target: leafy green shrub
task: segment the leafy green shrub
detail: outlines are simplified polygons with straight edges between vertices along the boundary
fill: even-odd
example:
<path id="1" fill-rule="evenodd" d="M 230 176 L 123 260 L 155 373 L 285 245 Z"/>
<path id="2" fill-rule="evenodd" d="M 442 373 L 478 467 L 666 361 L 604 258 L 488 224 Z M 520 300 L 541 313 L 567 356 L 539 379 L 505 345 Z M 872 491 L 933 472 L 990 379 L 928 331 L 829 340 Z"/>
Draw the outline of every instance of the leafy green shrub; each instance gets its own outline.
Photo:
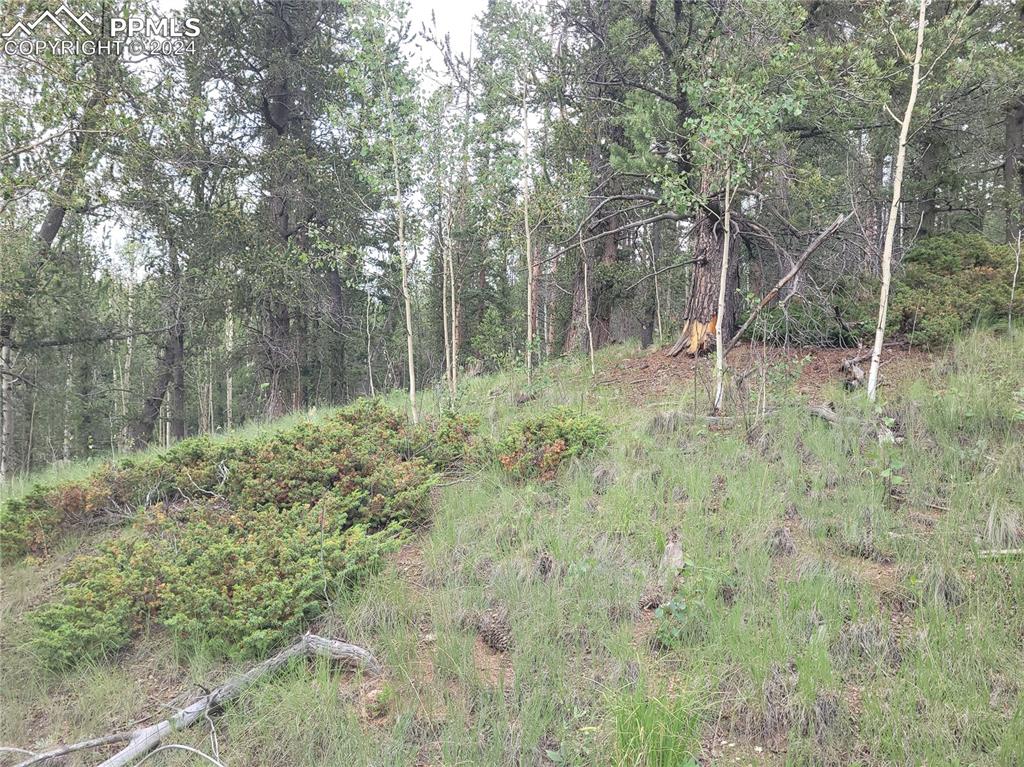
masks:
<path id="1" fill-rule="evenodd" d="M 482 461 L 488 453 L 490 447 L 486 439 L 479 434 L 480 420 L 475 416 L 464 416 L 453 413 L 445 413 L 438 419 L 428 419 L 425 426 L 418 430 L 418 441 L 416 447 L 416 454 L 427 457 L 434 466 L 441 470 L 455 468 L 468 463 Z"/>
<path id="2" fill-rule="evenodd" d="M 574 412 L 567 408 L 557 408 L 545 414 L 525 419 L 514 425 L 497 447 L 499 462 L 505 470 L 518 479 L 538 478 L 542 480 L 551 480 L 563 462 L 575 456 L 582 455 L 597 448 L 604 443 L 608 433 L 606 425 L 596 416 Z"/>
<path id="3" fill-rule="evenodd" d="M 64 667 L 122 649 L 149 622 L 243 655 L 259 655 L 302 630 L 328 600 L 377 569 L 402 536 L 403 524 L 423 514 L 438 466 L 449 465 L 467 453 L 471 422 L 451 419 L 430 430 L 408 431 L 402 418 L 379 403 L 361 402 L 313 422 L 247 440 L 187 439 L 166 452 L 105 466 L 84 482 L 36 489 L 5 507 L 4 544 L 31 550 L 70 524 L 87 520 L 98 511 L 138 503 L 128 528 L 93 555 L 78 558 L 64 574 L 60 596 L 32 613 L 39 653 L 48 666 Z"/>
<path id="4" fill-rule="evenodd" d="M 985 326 L 1005 319 L 1009 304 L 1014 261 L 1013 250 L 1007 246 L 996 244 L 979 235 L 951 233 L 926 238 L 917 243 L 906 255 L 903 262 L 903 272 L 894 284 L 890 313 L 902 332 L 910 334 L 915 345 L 934 347 L 946 345 L 960 332 L 973 324 Z M 1024 292 L 1016 300 L 1015 313 L 1020 313 L 1024 307 Z"/>
<path id="5" fill-rule="evenodd" d="M 371 534 L 364 525 L 348 526 L 347 516 L 333 500 L 310 508 L 300 504 L 285 510 L 268 508 L 237 513 L 214 502 L 182 505 L 172 515 L 160 514 L 136 525 L 129 534 L 104 545 L 98 554 L 77 559 L 62 578 L 63 590 L 59 599 L 39 607 L 32 616 L 37 628 L 36 642 L 43 661 L 54 668 L 74 666 L 84 658 L 100 657 L 125 647 L 150 620 L 182 636 L 212 640 L 219 648 L 243 655 L 260 655 L 298 633 L 319 613 L 325 601 L 381 567 L 383 554 L 396 547 L 402 529 L 396 524 Z M 342 505 L 354 506 L 358 501 L 354 498 Z"/>
<path id="6" fill-rule="evenodd" d="M 368 497 L 352 521 L 383 525 L 395 518 L 397 511 L 416 509 L 427 494 L 420 475 L 429 469 L 427 462 L 444 465 L 442 458 L 433 458 L 430 441 L 411 433 L 400 416 L 377 401 L 360 401 L 316 422 L 304 422 L 285 430 L 254 438 L 213 440 L 207 437 L 189 438 L 160 453 L 126 458 L 98 469 L 87 480 L 57 485 L 36 485 L 25 496 L 7 501 L 0 510 L 0 554 L 9 558 L 29 552 L 44 554 L 66 529 L 111 521 L 123 523 L 152 503 L 217 497 L 246 508 L 270 504 L 281 507 L 317 501 L 325 491 L 338 485 L 346 492 L 363 490 Z M 412 457 L 417 442 L 425 447 L 425 457 L 398 464 L 395 459 Z M 448 431 L 444 448 L 450 455 L 461 433 Z"/>
<path id="7" fill-rule="evenodd" d="M 675 578 L 670 599 L 657 607 L 655 611 L 656 628 L 655 639 L 662 647 L 672 649 L 702 641 L 711 623 L 715 606 L 724 594 L 734 588 L 721 574 L 704 568 L 696 568 L 691 562 L 686 562 Z"/>

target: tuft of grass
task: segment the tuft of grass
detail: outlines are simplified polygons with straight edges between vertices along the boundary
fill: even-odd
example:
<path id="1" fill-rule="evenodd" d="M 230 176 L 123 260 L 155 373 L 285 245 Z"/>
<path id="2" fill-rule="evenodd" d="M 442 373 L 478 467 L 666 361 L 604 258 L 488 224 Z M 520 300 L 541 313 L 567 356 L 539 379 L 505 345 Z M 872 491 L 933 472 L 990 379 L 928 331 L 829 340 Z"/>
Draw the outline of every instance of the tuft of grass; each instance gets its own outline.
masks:
<path id="1" fill-rule="evenodd" d="M 675 693 L 663 689 L 652 695 L 639 685 L 634 688 L 615 692 L 609 705 L 613 730 L 612 746 L 613 756 L 612 763 L 617 767 L 696 767 L 699 750 L 698 735 L 701 723 L 700 708 L 692 698 L 683 693 Z"/>

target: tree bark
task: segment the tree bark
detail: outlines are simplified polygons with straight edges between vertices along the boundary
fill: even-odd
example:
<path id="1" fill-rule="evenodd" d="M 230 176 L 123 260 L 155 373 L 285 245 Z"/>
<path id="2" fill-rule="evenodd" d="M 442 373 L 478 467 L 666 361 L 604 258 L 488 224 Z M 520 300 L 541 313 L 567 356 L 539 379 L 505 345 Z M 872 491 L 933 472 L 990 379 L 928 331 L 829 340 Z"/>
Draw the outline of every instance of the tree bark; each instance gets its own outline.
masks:
<path id="1" fill-rule="evenodd" d="M 886 325 L 891 277 L 891 266 L 896 225 L 898 218 L 909 130 L 920 83 L 920 72 L 926 16 L 927 0 L 920 0 L 919 7 L 916 50 L 914 55 L 910 91 L 904 115 L 900 123 L 900 133 L 897 154 L 894 166 L 892 196 L 883 248 L 881 265 L 882 277 L 879 306 L 879 310 L 867 387 L 868 398 L 872 401 L 876 400 L 878 377 Z"/>
<path id="2" fill-rule="evenodd" d="M 719 324 L 719 293 L 723 260 L 725 253 L 722 232 L 719 226 L 720 217 L 718 210 L 701 210 L 694 225 L 692 244 L 695 261 L 692 274 L 690 292 L 681 335 L 668 353 L 670 357 L 685 352 L 693 356 L 710 352 L 713 347 Z M 737 294 L 739 283 L 739 259 L 728 258 L 728 268 L 724 279 L 725 289 L 724 314 L 721 321 L 722 336 L 730 338 L 736 330 Z"/>
<path id="3" fill-rule="evenodd" d="M 725 209 L 723 225 L 723 238 L 721 262 L 719 270 L 719 288 L 716 312 L 716 318 L 722 318 L 726 316 L 729 286 L 731 226 L 731 178 L 727 175 L 725 194 Z M 714 404 L 714 413 L 720 413 L 723 404 L 724 388 L 725 339 L 730 338 L 734 329 L 730 328 L 726 336 L 726 322 L 715 321 L 715 345 L 716 349 L 715 370 L 716 386 Z M 735 285 L 731 290 L 735 294 Z"/>
<path id="4" fill-rule="evenodd" d="M 528 95 L 527 86 L 524 77 L 522 100 L 522 125 L 524 140 L 523 217 L 524 223 L 526 275 L 526 365 L 528 381 L 532 381 L 532 375 L 534 355 L 533 345 L 536 321 L 534 283 L 534 259 L 532 249 L 532 234 L 530 222 L 530 132 L 528 121 Z"/>
<path id="5" fill-rule="evenodd" d="M 173 376 L 173 367 L 170 358 L 173 354 L 173 330 L 170 330 L 157 356 L 156 374 L 150 386 L 150 390 L 143 402 L 139 417 L 131 429 L 131 437 L 133 445 L 137 448 L 145 447 L 152 439 L 154 429 L 159 419 L 160 411 Z"/>
<path id="6" fill-rule="evenodd" d="M 409 285 L 405 235 L 405 210 L 400 177 L 397 144 L 393 135 L 391 144 L 398 225 L 398 242 L 401 273 L 401 287 L 403 298 L 406 330 L 408 382 L 412 424 L 418 424 L 418 415 L 416 401 L 416 379 L 411 295 Z"/>
<path id="7" fill-rule="evenodd" d="M 14 406 L 13 398 L 14 392 L 14 378 L 9 374 L 12 364 L 12 351 L 11 340 L 12 324 L 5 321 L 0 324 L 0 482 L 7 480 L 12 470 L 13 458 Z"/>

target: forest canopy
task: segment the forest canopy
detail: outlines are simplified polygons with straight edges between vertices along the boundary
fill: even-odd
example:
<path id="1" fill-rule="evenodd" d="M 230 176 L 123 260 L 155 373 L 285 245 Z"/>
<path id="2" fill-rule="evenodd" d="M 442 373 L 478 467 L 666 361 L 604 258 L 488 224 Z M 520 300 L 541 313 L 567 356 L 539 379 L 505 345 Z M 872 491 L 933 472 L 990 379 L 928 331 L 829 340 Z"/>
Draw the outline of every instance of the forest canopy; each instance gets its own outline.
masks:
<path id="1" fill-rule="evenodd" d="M 547 359 L 632 339 L 697 355 L 739 331 L 768 343 L 859 346 L 874 333 L 887 225 L 892 224 L 893 301 L 885 325 L 914 345 L 944 346 L 963 328 L 1020 313 L 1023 291 L 1009 292 L 1024 211 L 1024 5 L 1007 0 L 928 3 L 917 78 L 911 78 L 919 14 L 909 3 L 796 1 L 559 0 L 543 3 L 492 0 L 474 23 L 474 43 L 463 51 L 436 25 L 413 27 L 404 4 L 390 0 L 206 0 L 173 10 L 138 0 L 78 0 L 67 23 L 23 27 L 49 8 L 44 2 L 4 3 L 0 125 L 0 373 L 2 380 L 0 479 L 60 461 L 121 453 L 394 388 L 457 387 L 458 375 L 509 366 L 534 366 Z M 913 84 L 902 187 L 891 207 L 901 120 Z M 840 216 L 841 223 L 803 263 L 799 256 Z M 157 29 L 136 29 L 132 19 L 165 20 Z"/>

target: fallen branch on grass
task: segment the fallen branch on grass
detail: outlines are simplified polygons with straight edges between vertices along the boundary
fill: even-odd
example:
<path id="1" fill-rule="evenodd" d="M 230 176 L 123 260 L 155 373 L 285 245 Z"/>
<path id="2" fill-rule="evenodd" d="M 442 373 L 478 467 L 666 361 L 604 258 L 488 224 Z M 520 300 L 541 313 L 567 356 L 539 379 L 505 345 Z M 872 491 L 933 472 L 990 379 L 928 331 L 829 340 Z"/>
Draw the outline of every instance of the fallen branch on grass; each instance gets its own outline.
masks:
<path id="1" fill-rule="evenodd" d="M 990 559 L 995 558 L 1024 556 L 1024 549 L 1016 549 L 988 550 L 983 550 L 979 552 L 979 557 Z"/>
<path id="2" fill-rule="evenodd" d="M 708 424 L 723 424 L 750 421 L 771 417 L 781 412 L 782 408 L 774 408 L 759 412 L 754 415 L 739 415 L 731 416 L 698 414 L 689 412 L 675 410 L 656 413 L 652 418 L 649 430 L 651 434 L 660 434 L 673 432 L 678 430 L 683 422 L 699 421 Z M 839 415 L 827 404 L 810 404 L 805 407 L 806 412 L 813 416 L 834 424 L 844 421 L 854 421 L 858 419 L 846 418 Z"/>
<path id="3" fill-rule="evenodd" d="M 299 641 L 247 671 L 230 679 L 226 683 L 195 701 L 175 715 L 155 724 L 132 731 L 99 737 L 73 744 L 59 746 L 35 754 L 15 767 L 31 767 L 74 752 L 127 741 L 126 747 L 102 763 L 99 767 L 125 767 L 154 749 L 170 734 L 188 727 L 207 713 L 218 708 L 224 703 L 234 698 L 264 675 L 281 667 L 293 658 L 301 656 L 318 656 L 345 663 L 375 675 L 381 674 L 381 668 L 375 657 L 367 650 L 352 644 L 307 633 Z"/>

